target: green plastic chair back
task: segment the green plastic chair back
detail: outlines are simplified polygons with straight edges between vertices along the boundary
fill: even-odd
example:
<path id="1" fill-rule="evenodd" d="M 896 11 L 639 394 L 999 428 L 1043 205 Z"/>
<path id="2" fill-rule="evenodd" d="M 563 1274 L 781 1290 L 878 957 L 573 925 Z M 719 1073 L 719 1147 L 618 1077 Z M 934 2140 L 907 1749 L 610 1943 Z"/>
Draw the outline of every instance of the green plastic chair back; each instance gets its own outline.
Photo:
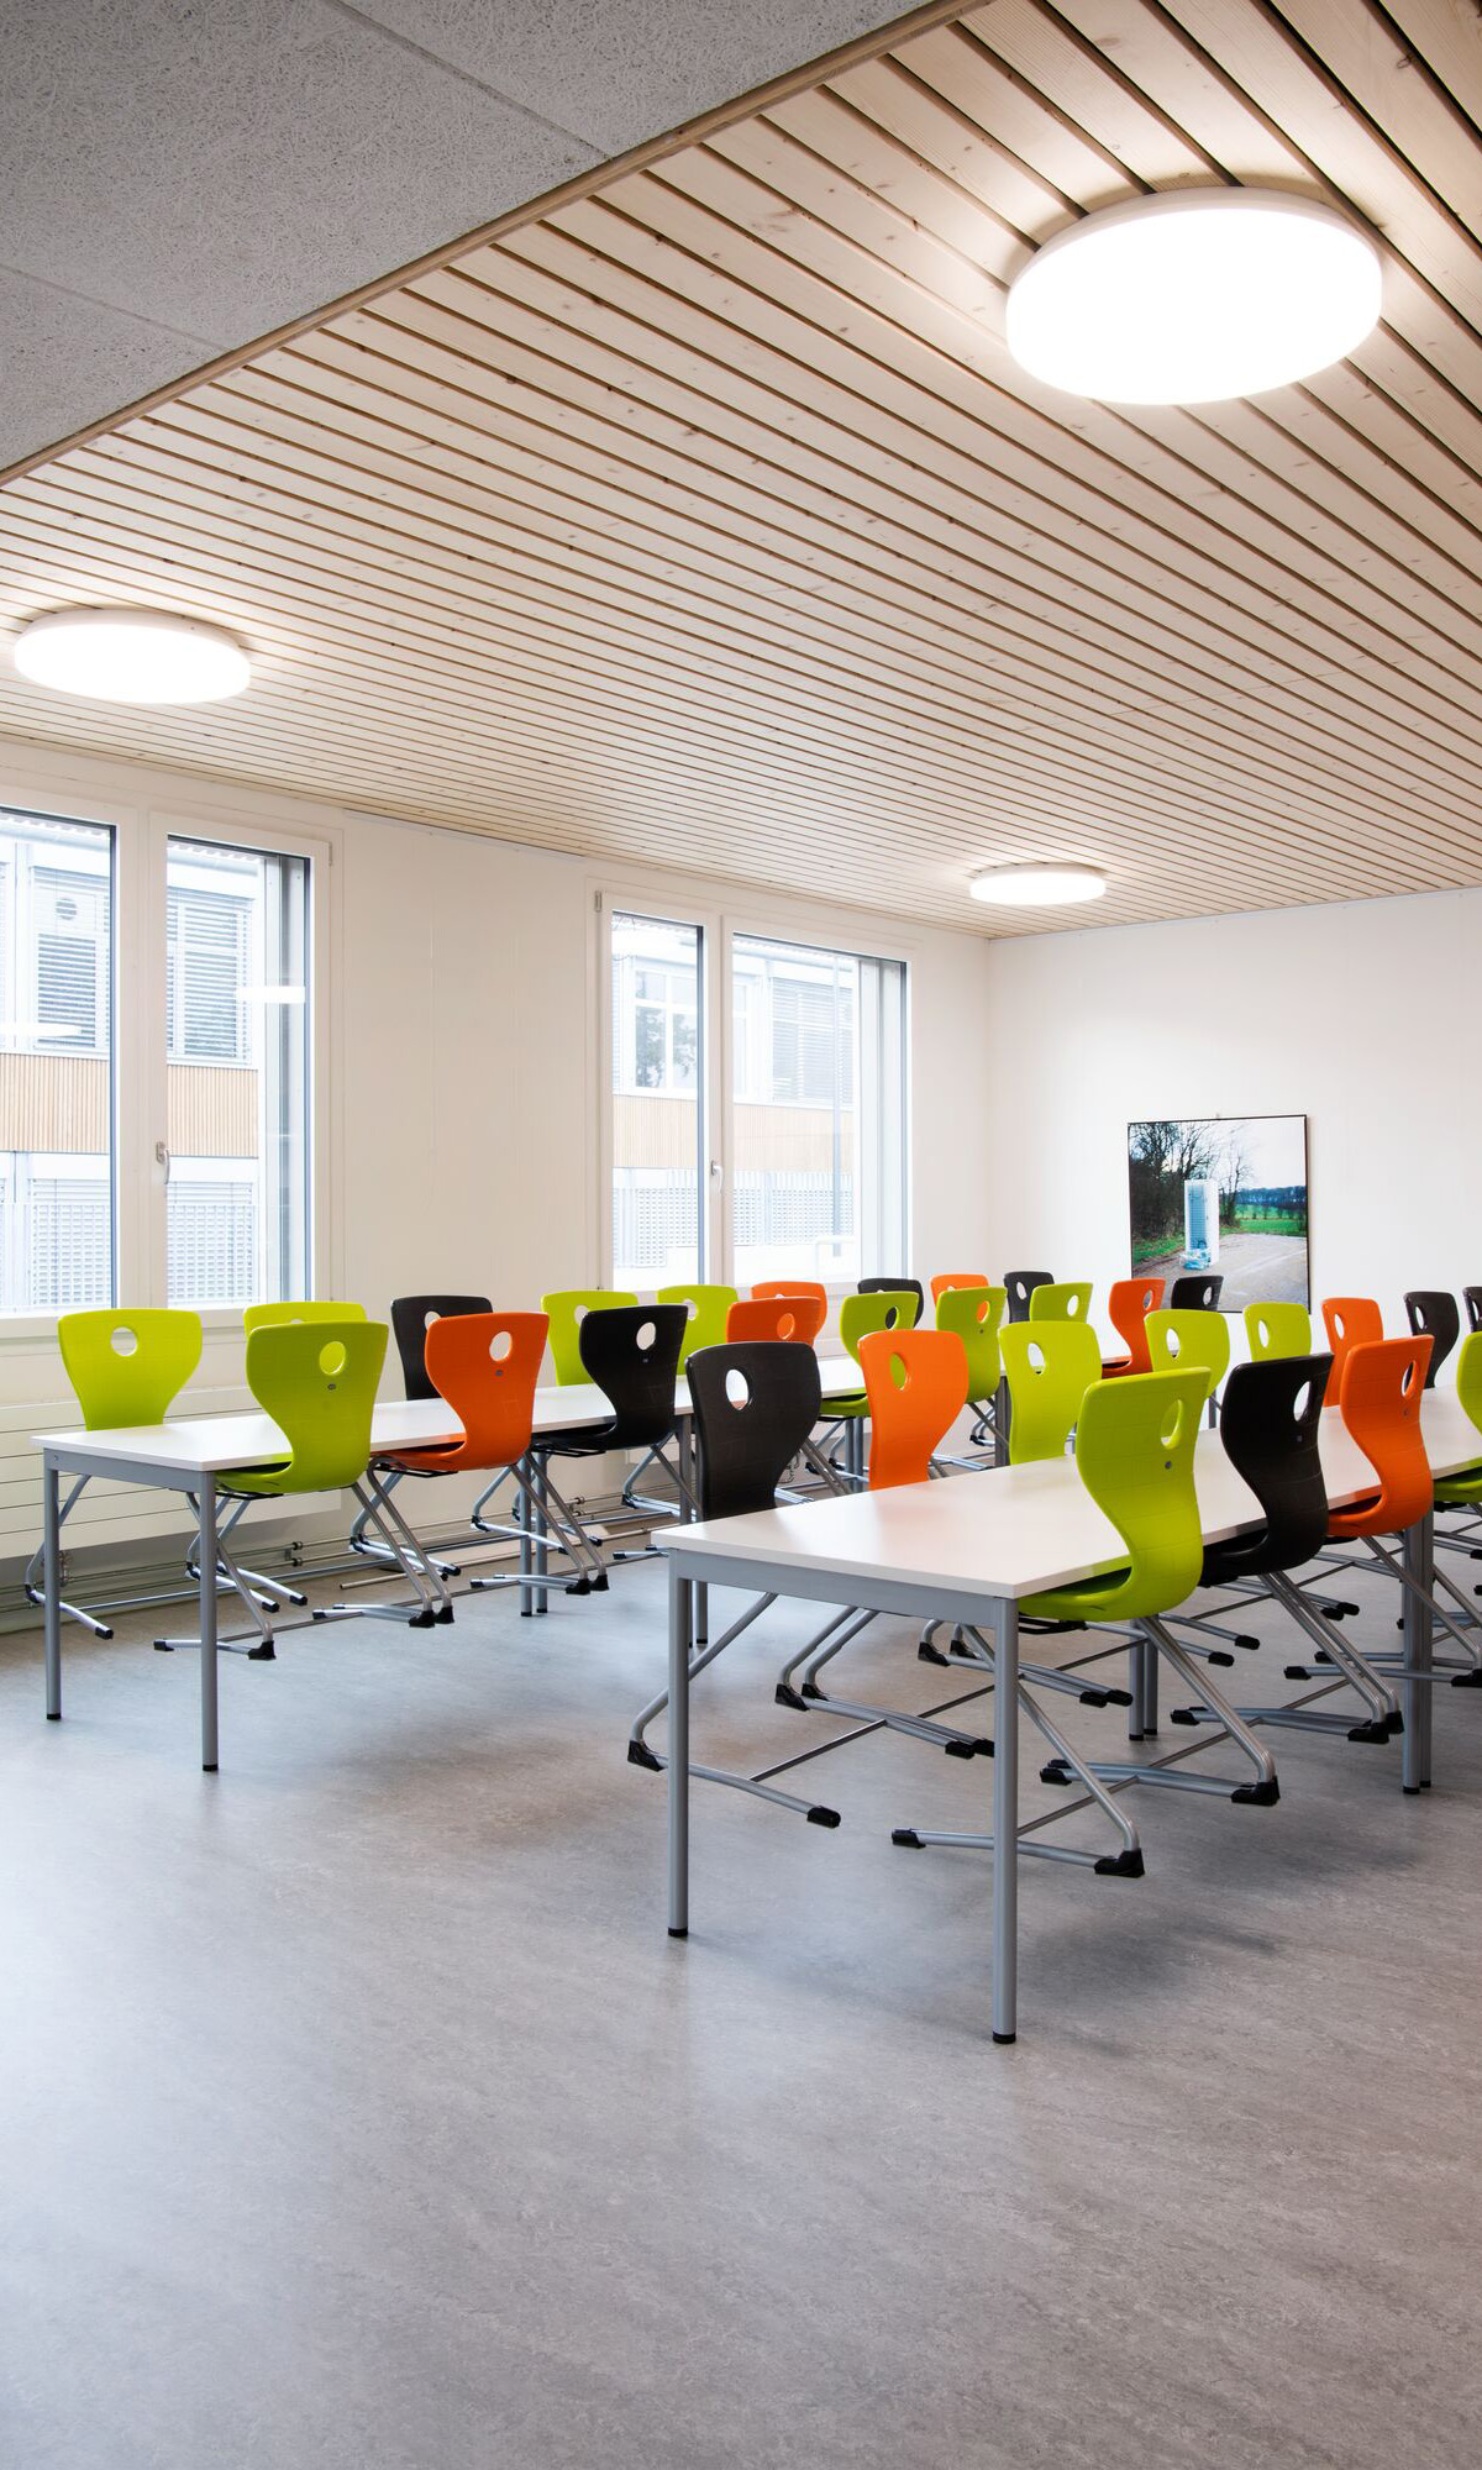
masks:
<path id="1" fill-rule="evenodd" d="M 181 1309 L 122 1309 L 73 1312 L 59 1317 L 57 1334 L 64 1367 L 82 1409 L 88 1431 L 159 1424 L 199 1364 L 202 1351 L 202 1323 L 198 1312 Z"/>
<path id="2" fill-rule="evenodd" d="M 980 1286 L 945 1289 L 936 1302 L 936 1327 L 955 1332 L 962 1340 L 967 1354 L 969 1373 L 968 1399 L 975 1406 L 994 1399 L 1002 1376 L 999 1336 L 1007 1305 L 1006 1287 L 986 1284 Z"/>
<path id="3" fill-rule="evenodd" d="M 367 1319 L 364 1306 L 352 1301 L 322 1299 L 318 1300 L 288 1300 L 257 1304 L 246 1307 L 243 1314 L 244 1329 L 249 1336 L 259 1328 Z"/>
<path id="4" fill-rule="evenodd" d="M 1063 1320 L 1010 1323 L 999 1333 L 999 1346 L 1010 1395 L 1009 1457 L 1012 1464 L 1062 1456 L 1090 1390 L 1102 1381 L 1100 1338 L 1084 1320 Z"/>
<path id="5" fill-rule="evenodd" d="M 1177 1309 L 1152 1311 L 1145 1321 L 1153 1370 L 1200 1370 L 1205 1377 L 1205 1400 L 1213 1396 L 1230 1365 L 1231 1346 L 1228 1323 L 1224 1315 L 1214 1311 Z"/>
<path id="6" fill-rule="evenodd" d="M 671 1286 L 657 1291 L 657 1303 L 684 1303 L 692 1308 L 681 1345 L 678 1368 L 683 1369 L 694 1350 L 725 1342 L 728 1311 L 738 1299 L 737 1290 L 726 1285 L 701 1283 Z"/>
<path id="7" fill-rule="evenodd" d="M 1201 1523 L 1194 1479 L 1194 1458 L 1206 1393 L 1202 1368 L 1126 1376 L 1098 1384 L 1085 1398 L 1077 1435 L 1076 1464 L 1087 1491 L 1116 1528 L 1127 1554 L 1127 1565 L 1104 1576 L 1021 1599 L 1020 1611 L 1036 1618 L 1133 1620 L 1167 1612 L 1185 1600 L 1199 1584 L 1203 1563 Z"/>
<path id="8" fill-rule="evenodd" d="M 840 1339 L 851 1358 L 859 1364 L 859 1340 L 875 1331 L 892 1328 L 909 1329 L 915 1325 L 919 1308 L 917 1295 L 912 1290 L 883 1290 L 875 1293 L 845 1295 L 840 1301 L 838 1326 Z M 862 1387 L 858 1394 L 827 1397 L 826 1410 L 830 1416 L 863 1417 L 867 1411 L 867 1399 Z"/>
<path id="9" fill-rule="evenodd" d="M 1089 1314 L 1092 1287 L 1090 1282 L 1061 1281 L 1047 1283 L 1032 1289 L 1029 1299 L 1028 1320 L 1086 1320 Z"/>
<path id="10" fill-rule="evenodd" d="M 579 1336 L 580 1322 L 588 1311 L 635 1305 L 640 1301 L 636 1293 L 616 1290 L 560 1290 L 542 1296 L 542 1308 L 549 1318 L 548 1340 L 558 1385 L 586 1385 L 591 1378 L 581 1360 Z"/>
<path id="11" fill-rule="evenodd" d="M 1482 1431 L 1482 1331 L 1474 1331 L 1463 1340 L 1457 1359 L 1456 1391 L 1459 1401 L 1472 1422 Z M 1436 1480 L 1435 1491 L 1436 1504 L 1446 1506 L 1470 1506 L 1482 1500 L 1482 1464 Z"/>
<path id="12" fill-rule="evenodd" d="M 1243 1316 L 1251 1360 L 1256 1361 L 1297 1356 L 1312 1353 L 1312 1328 L 1310 1315 L 1306 1307 L 1294 1302 L 1253 1303 L 1245 1307 Z"/>
<path id="13" fill-rule="evenodd" d="M 363 1317 L 267 1325 L 253 1331 L 246 1342 L 246 1378 L 255 1399 L 282 1429 L 291 1451 L 286 1463 L 230 1476 L 223 1489 L 269 1496 L 345 1488 L 364 1477 L 369 1462 L 372 1417 L 389 1334 L 387 1325 Z"/>

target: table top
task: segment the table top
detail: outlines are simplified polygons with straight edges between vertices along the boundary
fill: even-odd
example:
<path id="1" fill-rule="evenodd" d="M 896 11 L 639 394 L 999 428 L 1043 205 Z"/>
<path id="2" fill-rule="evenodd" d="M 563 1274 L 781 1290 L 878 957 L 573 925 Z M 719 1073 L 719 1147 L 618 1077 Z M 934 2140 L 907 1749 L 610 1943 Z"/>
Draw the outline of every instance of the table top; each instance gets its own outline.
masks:
<path id="1" fill-rule="evenodd" d="M 736 1562 L 738 1584 L 746 1584 L 748 1567 L 866 1583 L 883 1582 L 1015 1598 L 1096 1576 L 1126 1563 L 1116 1531 L 1084 1489 L 1071 1456 L 870 1493 L 863 1492 L 655 1532 L 654 1542 L 682 1562 L 689 1555 Z M 1205 1430 L 1196 1448 L 1195 1477 L 1205 1542 L 1224 1540 L 1257 1523 L 1261 1514 L 1254 1496 L 1228 1460 L 1216 1432 Z M 1482 1463 L 1482 1435 L 1449 1389 L 1426 1395 L 1422 1424 L 1433 1470 L 1439 1475 Z M 1333 1408 L 1323 1412 L 1321 1442 L 1325 1482 L 1335 1506 L 1374 1490 L 1372 1471 Z"/>
<path id="2" fill-rule="evenodd" d="M 80 1428 L 33 1435 L 34 1445 L 79 1460 L 90 1458 L 136 1468 L 146 1479 L 151 1469 L 162 1474 L 224 1474 L 283 1460 L 289 1447 L 278 1425 L 260 1409 L 242 1412 L 167 1419 L 163 1424 L 86 1432 Z M 373 1453 L 451 1446 L 462 1439 L 462 1429 L 442 1399 L 428 1401 L 386 1400 L 377 1403 L 372 1422 Z M 549 1385 L 536 1391 L 534 1430 L 540 1438 L 605 1421 L 614 1411 L 604 1392 L 593 1384 Z M 858 1391 L 859 1369 L 848 1356 L 819 1359 L 825 1398 Z M 689 1414 L 688 1381 L 682 1376 L 676 1387 L 676 1414 Z"/>

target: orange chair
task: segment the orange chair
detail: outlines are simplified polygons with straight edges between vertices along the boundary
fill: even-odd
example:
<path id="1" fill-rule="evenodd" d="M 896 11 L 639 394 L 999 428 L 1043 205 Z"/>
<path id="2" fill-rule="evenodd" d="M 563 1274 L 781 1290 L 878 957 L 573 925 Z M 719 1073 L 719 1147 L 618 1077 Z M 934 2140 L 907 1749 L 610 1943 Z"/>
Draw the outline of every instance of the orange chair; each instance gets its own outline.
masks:
<path id="1" fill-rule="evenodd" d="M 1328 1399 L 1341 1403 L 1342 1378 L 1348 1355 L 1357 1345 L 1381 1342 L 1384 1336 L 1381 1309 L 1373 1299 L 1362 1297 L 1339 1297 L 1325 1300 L 1322 1305 L 1323 1317 L 1334 1361 L 1328 1384 Z"/>
<path id="2" fill-rule="evenodd" d="M 952 1289 L 975 1288 L 985 1286 L 992 1283 L 984 1273 L 946 1273 L 933 1277 L 930 1282 L 932 1299 L 935 1303 L 944 1292 Z"/>
<path id="3" fill-rule="evenodd" d="M 750 1289 L 753 1300 L 765 1300 L 788 1296 L 807 1295 L 822 1304 L 826 1313 L 828 1305 L 828 1291 L 823 1283 L 798 1278 L 758 1282 Z"/>
<path id="4" fill-rule="evenodd" d="M 1161 1277 L 1124 1279 L 1113 1283 L 1109 1291 L 1108 1308 L 1111 1321 L 1130 1349 L 1126 1357 L 1104 1363 L 1103 1372 L 1106 1377 L 1149 1372 L 1152 1366 L 1145 1324 L 1148 1313 L 1160 1307 L 1166 1283 Z"/>
<path id="5" fill-rule="evenodd" d="M 812 1344 L 822 1329 L 826 1316 L 826 1302 L 811 1293 L 785 1292 L 769 1299 L 740 1299 L 728 1309 L 725 1341 L 768 1341 L 787 1340 Z"/>
<path id="6" fill-rule="evenodd" d="M 859 1340 L 859 1362 L 864 1376 L 870 1426 L 869 1489 L 877 1490 L 926 1481 L 931 1473 L 931 1457 L 967 1404 L 968 1360 L 963 1340 L 955 1331 L 917 1330 L 873 1331 Z"/>
<path id="7" fill-rule="evenodd" d="M 514 1480 L 535 1532 L 544 1536 L 553 1505 L 558 1513 L 553 1541 L 579 1572 L 573 1586 L 585 1593 L 602 1570 L 600 1559 L 548 1482 L 538 1494 L 523 1464 L 531 1444 L 535 1397 L 550 1323 L 545 1312 L 488 1312 L 439 1318 L 427 1329 L 425 1363 L 428 1377 L 464 1428 L 462 1441 L 439 1447 L 379 1452 L 372 1472 L 394 1480 L 473 1472 L 495 1475 L 472 1512 L 471 1522 L 482 1535 L 517 1536 L 526 1545 L 531 1531 L 488 1521 L 482 1515 L 486 1501 L 507 1475 Z M 485 1588 L 519 1583 L 503 1576 L 472 1580 L 473 1587 Z M 423 1558 L 428 1557 L 412 1535 L 411 1541 Z"/>
<path id="8" fill-rule="evenodd" d="M 1378 1493 L 1329 1513 L 1329 1538 L 1336 1541 L 1400 1532 L 1431 1512 L 1435 1488 L 1421 1430 L 1421 1404 L 1433 1343 L 1429 1335 L 1404 1339 L 1350 1340 L 1339 1374 L 1338 1407 L 1346 1428 L 1371 1465 L 1378 1482 Z M 1360 1298 L 1364 1309 L 1379 1318 L 1378 1307 Z M 1348 1309 L 1348 1299 L 1340 1299 L 1340 1309 Z M 1325 1318 L 1334 1307 L 1324 1304 Z"/>

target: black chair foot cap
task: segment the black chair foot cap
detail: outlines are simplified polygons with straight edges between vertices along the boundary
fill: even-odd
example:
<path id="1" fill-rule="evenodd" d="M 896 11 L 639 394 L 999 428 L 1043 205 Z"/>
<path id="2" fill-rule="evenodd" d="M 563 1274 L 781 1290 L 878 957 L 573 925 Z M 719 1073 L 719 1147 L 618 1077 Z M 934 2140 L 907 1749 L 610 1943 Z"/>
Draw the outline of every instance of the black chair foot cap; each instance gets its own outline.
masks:
<path id="1" fill-rule="evenodd" d="M 627 1746 L 627 1757 L 629 1763 L 655 1772 L 662 1771 L 663 1762 L 642 1740 L 630 1739 Z"/>
<path id="2" fill-rule="evenodd" d="M 454 1620 L 454 1606 L 450 1603 L 438 1606 L 436 1613 L 436 1621 L 443 1625 L 451 1624 Z"/>
<path id="3" fill-rule="evenodd" d="M 1140 1848 L 1122 1850 L 1118 1855 L 1099 1857 L 1095 1864 L 1095 1875 L 1141 1878 L 1145 1875 L 1144 1857 Z"/>
<path id="4" fill-rule="evenodd" d="M 958 1759 L 969 1760 L 976 1755 L 979 1745 L 976 1741 L 965 1739 L 949 1741 L 943 1745 L 944 1754 Z"/>
<path id="5" fill-rule="evenodd" d="M 807 1823 L 828 1829 L 837 1829 L 841 1822 L 840 1813 L 822 1805 L 815 1805 L 807 1811 Z"/>
<path id="6" fill-rule="evenodd" d="M 322 1608 L 314 1608 L 311 1618 L 315 1621 L 323 1621 L 328 1618 L 328 1614 L 326 1610 Z"/>
<path id="7" fill-rule="evenodd" d="M 1051 1760 L 1040 1771 L 1040 1779 L 1043 1783 L 1062 1786 L 1069 1785 L 1072 1779 L 1072 1772 L 1064 1762 L 1059 1760 Z"/>
<path id="8" fill-rule="evenodd" d="M 276 1650 L 273 1641 L 266 1641 L 248 1650 L 248 1660 L 258 1660 L 267 1661 L 276 1660 Z"/>
<path id="9" fill-rule="evenodd" d="M 937 1649 L 933 1645 L 923 1642 L 918 1647 L 918 1659 L 942 1667 L 948 1666 L 949 1657 Z"/>
<path id="10" fill-rule="evenodd" d="M 592 1582 L 585 1577 L 579 1577 L 570 1581 L 566 1584 L 565 1591 L 568 1596 L 587 1596 L 592 1590 Z"/>
<path id="11" fill-rule="evenodd" d="M 1105 1708 L 1111 1701 L 1109 1693 L 1101 1688 L 1088 1688 L 1080 1692 L 1078 1703 L 1097 1708 Z M 1131 1704 L 1130 1695 L 1123 1702 Z"/>
<path id="12" fill-rule="evenodd" d="M 1403 1715 L 1397 1712 L 1386 1719 L 1387 1729 L 1391 1738 L 1399 1737 L 1403 1735 L 1405 1729 Z"/>
<path id="13" fill-rule="evenodd" d="M 1347 1737 L 1351 1742 L 1387 1745 L 1390 1738 L 1388 1718 L 1377 1718 L 1359 1724 L 1349 1729 Z"/>
<path id="14" fill-rule="evenodd" d="M 1134 1702 L 1132 1692 L 1117 1688 L 1108 1688 L 1103 1692 L 1106 1704 L 1121 1707 L 1131 1707 Z"/>
<path id="15" fill-rule="evenodd" d="M 1405 1795 L 1413 1797 L 1418 1796 L 1420 1790 L 1419 1786 L 1402 1785 L 1402 1790 Z"/>
<path id="16" fill-rule="evenodd" d="M 1234 1657 L 1232 1653 L 1223 1650 L 1211 1649 L 1207 1655 L 1207 1660 L 1211 1665 L 1228 1668 L 1233 1667 Z"/>
<path id="17" fill-rule="evenodd" d="M 1017 2039 L 1017 2033 L 1002 2033 L 994 2031 L 991 2036 L 993 2044 L 1000 2046 L 1008 2046 L 1014 2044 Z"/>
<path id="18" fill-rule="evenodd" d="M 164 1639 L 156 1639 L 153 1643 L 155 1651 L 165 1653 L 173 1653 L 174 1649 L 170 1642 Z"/>
<path id="19" fill-rule="evenodd" d="M 1482 1668 L 1478 1668 L 1452 1676 L 1450 1686 L 1459 1689 L 1475 1689 L 1482 1688 Z"/>
<path id="20" fill-rule="evenodd" d="M 431 1609 L 425 1607 L 408 1617 L 408 1627 L 425 1630 L 434 1626 L 434 1615 Z"/>
<path id="21" fill-rule="evenodd" d="M 46 1720 L 53 1722 L 60 1722 L 62 1719 L 59 1711 L 55 1713 L 48 1711 Z"/>
<path id="22" fill-rule="evenodd" d="M 202 1770 L 204 1773 L 213 1774 L 218 1772 L 218 1762 L 203 1762 Z"/>
<path id="23" fill-rule="evenodd" d="M 300 1592 L 289 1590 L 288 1595 L 288 1601 L 297 1608 L 307 1608 L 308 1600 L 306 1595 Z"/>
<path id="24" fill-rule="evenodd" d="M 809 1702 L 791 1685 L 786 1683 L 778 1683 L 774 1694 L 776 1703 L 800 1711 L 807 1711 Z"/>
<path id="25" fill-rule="evenodd" d="M 113 1639 L 114 1632 L 111 1626 L 100 1626 L 94 1634 L 101 1640 L 107 1641 Z"/>
<path id="26" fill-rule="evenodd" d="M 1255 1636 L 1248 1634 L 1236 1634 L 1233 1643 L 1239 1648 L 1249 1651 L 1258 1651 L 1262 1642 Z"/>
<path id="27" fill-rule="evenodd" d="M 667 1934 L 674 1939 L 686 1939 L 689 1933 L 687 1927 L 677 1928 L 670 1926 Z"/>
<path id="28" fill-rule="evenodd" d="M 604 1570 L 591 1582 L 593 1591 L 609 1591 L 608 1573 Z"/>
<path id="29" fill-rule="evenodd" d="M 1284 1668 L 1283 1678 L 1293 1681 L 1306 1681 L 1312 1677 L 1307 1666 L 1289 1665 Z"/>
<path id="30" fill-rule="evenodd" d="M 1193 1709 L 1176 1709 L 1170 1711 L 1170 1720 L 1173 1724 L 1188 1727 L 1195 1727 L 1199 1720 Z"/>
<path id="31" fill-rule="evenodd" d="M 1233 1802 L 1259 1806 L 1275 1806 L 1280 1798 L 1279 1781 L 1275 1777 L 1252 1784 L 1239 1786 L 1232 1791 L 1231 1798 Z"/>
<path id="32" fill-rule="evenodd" d="M 907 1828 L 893 1830 L 891 1839 L 893 1844 L 909 1848 L 922 1849 L 921 1838 L 915 1830 Z"/>

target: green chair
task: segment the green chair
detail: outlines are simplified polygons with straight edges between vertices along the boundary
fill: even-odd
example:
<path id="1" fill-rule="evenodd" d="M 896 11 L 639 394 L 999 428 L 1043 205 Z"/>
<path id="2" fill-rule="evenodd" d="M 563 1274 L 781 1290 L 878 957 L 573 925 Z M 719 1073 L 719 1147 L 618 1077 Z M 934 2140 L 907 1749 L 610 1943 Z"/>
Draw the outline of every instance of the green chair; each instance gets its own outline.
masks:
<path id="1" fill-rule="evenodd" d="M 581 1321 L 589 1311 L 636 1305 L 639 1299 L 636 1293 L 620 1290 L 558 1290 L 543 1296 L 540 1303 L 549 1320 L 548 1342 L 558 1385 L 589 1385 L 590 1377 L 581 1359 L 579 1334 Z"/>
<path id="2" fill-rule="evenodd" d="M 1062 1456 L 1080 1417 L 1088 1393 L 1102 1381 L 1101 1347 L 1096 1333 L 1084 1320 L 1064 1320 L 1011 1322 L 999 1332 L 999 1346 L 1010 1399 L 1009 1456 L 1011 1465 Z"/>
<path id="3" fill-rule="evenodd" d="M 1243 1317 L 1251 1361 L 1293 1357 L 1312 1353 L 1312 1331 L 1310 1315 L 1305 1306 L 1293 1302 L 1253 1303 L 1245 1307 Z"/>
<path id="4" fill-rule="evenodd" d="M 920 1304 L 915 1291 L 890 1289 L 843 1296 L 839 1306 L 839 1339 L 857 1366 L 861 1339 L 876 1330 L 914 1328 Z M 832 1441 L 842 1425 L 846 1442 L 845 1476 L 853 1484 L 865 1483 L 864 1422 L 869 1408 L 864 1388 L 857 1393 L 832 1394 L 824 1399 L 824 1412 L 829 1421 L 824 1444 Z"/>
<path id="5" fill-rule="evenodd" d="M 1210 1424 L 1216 1420 L 1215 1396 L 1230 1364 L 1231 1346 L 1228 1323 L 1222 1312 L 1200 1309 L 1166 1309 L 1148 1313 L 1145 1324 L 1153 1370 L 1200 1370 L 1205 1380 Z"/>
<path id="6" fill-rule="evenodd" d="M 1090 1282 L 1068 1281 L 1052 1281 L 1035 1287 L 1029 1295 L 1028 1318 L 1030 1322 L 1045 1320 L 1086 1320 L 1089 1315 L 1092 1287 Z"/>
<path id="7" fill-rule="evenodd" d="M 249 1337 L 258 1329 L 281 1326 L 366 1320 L 364 1306 L 352 1301 L 322 1300 L 285 1300 L 249 1305 L 243 1312 L 244 1329 Z"/>
<path id="8" fill-rule="evenodd" d="M 78 1401 L 87 1431 L 159 1425 L 199 1364 L 204 1339 L 199 1313 L 185 1309 L 119 1308 L 76 1312 L 60 1316 L 56 1329 L 63 1366 Z M 44 1549 L 39 1544 L 27 1567 L 24 1583 L 27 1600 L 38 1606 L 43 1603 L 42 1572 Z M 112 1626 L 64 1601 L 60 1610 L 101 1639 L 112 1638 Z M 63 1524 L 91 1478 L 76 1478 L 59 1511 Z"/>
<path id="9" fill-rule="evenodd" d="M 660 1304 L 681 1303 L 690 1308 L 690 1316 L 681 1346 L 679 1365 L 682 1372 L 692 1351 L 725 1342 L 727 1317 L 731 1307 L 738 1299 L 737 1289 L 726 1285 L 698 1283 L 670 1286 L 657 1291 L 656 1300 Z M 608 1297 L 609 1302 L 622 1299 Z"/>
<path id="10" fill-rule="evenodd" d="M 968 1400 L 976 1418 L 970 1441 L 974 1450 L 984 1448 L 995 1430 L 997 1398 L 1002 1375 L 1000 1337 L 1007 1306 L 1007 1288 L 985 1282 L 981 1285 L 945 1288 L 936 1300 L 936 1328 L 954 1331 L 963 1341 L 969 1366 Z M 963 1464 L 967 1461 L 943 1460 L 947 1464 Z"/>

